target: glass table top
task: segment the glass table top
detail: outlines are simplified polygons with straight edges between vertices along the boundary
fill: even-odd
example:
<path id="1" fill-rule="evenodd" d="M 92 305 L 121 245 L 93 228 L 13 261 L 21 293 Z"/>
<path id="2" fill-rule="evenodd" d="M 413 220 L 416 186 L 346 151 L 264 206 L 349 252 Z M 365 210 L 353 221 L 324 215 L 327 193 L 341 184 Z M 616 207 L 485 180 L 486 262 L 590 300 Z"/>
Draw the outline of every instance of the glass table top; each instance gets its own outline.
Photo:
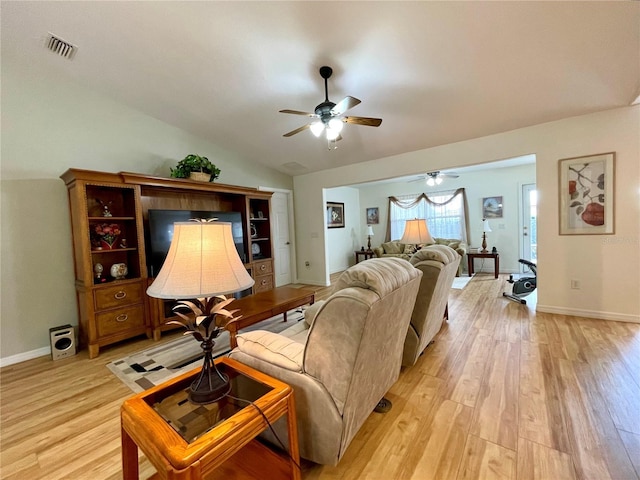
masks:
<path id="1" fill-rule="evenodd" d="M 191 443 L 237 413 L 244 408 L 250 406 L 249 402 L 253 402 L 272 390 L 272 388 L 218 362 L 217 367 L 220 372 L 229 376 L 231 385 L 231 392 L 219 401 L 205 405 L 192 403 L 188 398 L 188 388 L 195 377 L 175 385 L 174 389 L 166 391 L 166 395 L 154 398 L 151 406 L 168 424 L 172 426 L 181 437 L 189 443 Z"/>

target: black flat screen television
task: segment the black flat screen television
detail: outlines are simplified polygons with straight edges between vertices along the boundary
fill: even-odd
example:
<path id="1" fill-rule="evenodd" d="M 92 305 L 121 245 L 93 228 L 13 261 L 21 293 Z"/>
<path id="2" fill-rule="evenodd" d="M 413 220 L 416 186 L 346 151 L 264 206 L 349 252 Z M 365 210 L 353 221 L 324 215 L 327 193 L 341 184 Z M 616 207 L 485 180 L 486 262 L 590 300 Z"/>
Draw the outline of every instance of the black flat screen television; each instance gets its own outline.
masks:
<path id="1" fill-rule="evenodd" d="M 178 222 L 185 222 L 195 218 L 209 219 L 216 218 L 221 222 L 232 223 L 232 234 L 235 245 L 241 260 L 246 263 L 247 256 L 245 252 L 242 217 L 240 212 L 197 211 L 193 210 L 169 210 L 149 209 L 148 214 L 148 225 L 147 246 L 148 250 L 147 261 L 150 277 L 156 277 L 167 255 L 173 235 L 173 223 Z"/>

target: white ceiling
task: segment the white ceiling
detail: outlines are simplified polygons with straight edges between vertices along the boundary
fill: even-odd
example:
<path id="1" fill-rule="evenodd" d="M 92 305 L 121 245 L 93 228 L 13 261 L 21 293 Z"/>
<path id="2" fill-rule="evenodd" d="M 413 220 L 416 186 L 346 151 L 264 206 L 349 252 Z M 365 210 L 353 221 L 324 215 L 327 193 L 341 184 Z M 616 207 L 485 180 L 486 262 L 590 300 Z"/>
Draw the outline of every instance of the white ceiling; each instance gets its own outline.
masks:
<path id="1" fill-rule="evenodd" d="M 305 173 L 370 160 L 606 109 L 630 105 L 640 94 L 640 2 L 314 2 L 306 1 L 284 2 L 2 2 L 2 56 L 17 61 L 33 62 L 175 126 L 205 138 L 216 145 L 289 174 Z M 349 94 L 363 101 L 348 114 L 384 118 L 379 128 L 346 124 L 338 150 L 328 152 L 326 143 L 306 131 L 287 139 L 281 135 L 306 123 L 306 117 L 277 113 L 282 108 L 310 111 L 324 99 L 324 85 L 317 69 L 324 64 L 333 67 L 335 73 L 329 81 L 329 98 L 335 102 Z M 78 46 L 77 54 L 69 61 L 44 49 L 48 31 Z M 304 168 L 291 169 L 282 165 L 296 163 Z"/>

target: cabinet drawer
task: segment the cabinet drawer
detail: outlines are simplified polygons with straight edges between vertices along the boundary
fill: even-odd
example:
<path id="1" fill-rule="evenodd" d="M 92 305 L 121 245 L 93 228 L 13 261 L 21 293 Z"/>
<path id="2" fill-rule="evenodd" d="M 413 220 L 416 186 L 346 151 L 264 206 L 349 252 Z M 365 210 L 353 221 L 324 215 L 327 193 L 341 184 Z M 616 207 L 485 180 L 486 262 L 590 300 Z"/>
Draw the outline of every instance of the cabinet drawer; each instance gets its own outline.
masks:
<path id="1" fill-rule="evenodd" d="M 256 278 L 261 275 L 272 274 L 273 272 L 273 265 L 271 260 L 260 261 L 254 262 L 253 267 L 253 272 Z"/>
<path id="2" fill-rule="evenodd" d="M 98 330 L 98 334 L 100 337 L 122 332 L 132 329 L 144 326 L 144 312 L 142 304 L 137 306 L 128 307 L 112 310 L 108 312 L 103 312 L 96 315 Z"/>
<path id="3" fill-rule="evenodd" d="M 273 289 L 273 275 L 267 275 L 265 276 L 260 276 L 256 277 L 255 282 L 255 292 L 265 291 Z"/>
<path id="4" fill-rule="evenodd" d="M 97 311 L 138 303 L 142 303 L 143 295 L 141 283 L 133 283 L 135 284 L 118 285 L 97 289 L 95 291 L 95 307 Z"/>

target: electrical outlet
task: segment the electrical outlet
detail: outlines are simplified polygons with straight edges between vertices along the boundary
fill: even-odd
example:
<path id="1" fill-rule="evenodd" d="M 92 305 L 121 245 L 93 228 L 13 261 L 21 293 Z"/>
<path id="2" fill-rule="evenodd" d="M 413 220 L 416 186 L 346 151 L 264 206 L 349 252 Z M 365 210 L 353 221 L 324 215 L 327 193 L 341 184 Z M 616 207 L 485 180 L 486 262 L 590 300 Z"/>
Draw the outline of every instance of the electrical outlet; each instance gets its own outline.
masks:
<path id="1" fill-rule="evenodd" d="M 309 268 L 310 267 L 310 263 L 309 261 L 305 261 L 305 267 Z"/>
<path id="2" fill-rule="evenodd" d="M 579 290 L 580 288 L 580 281 L 576 279 L 572 279 L 571 282 L 571 289 L 575 289 Z"/>

